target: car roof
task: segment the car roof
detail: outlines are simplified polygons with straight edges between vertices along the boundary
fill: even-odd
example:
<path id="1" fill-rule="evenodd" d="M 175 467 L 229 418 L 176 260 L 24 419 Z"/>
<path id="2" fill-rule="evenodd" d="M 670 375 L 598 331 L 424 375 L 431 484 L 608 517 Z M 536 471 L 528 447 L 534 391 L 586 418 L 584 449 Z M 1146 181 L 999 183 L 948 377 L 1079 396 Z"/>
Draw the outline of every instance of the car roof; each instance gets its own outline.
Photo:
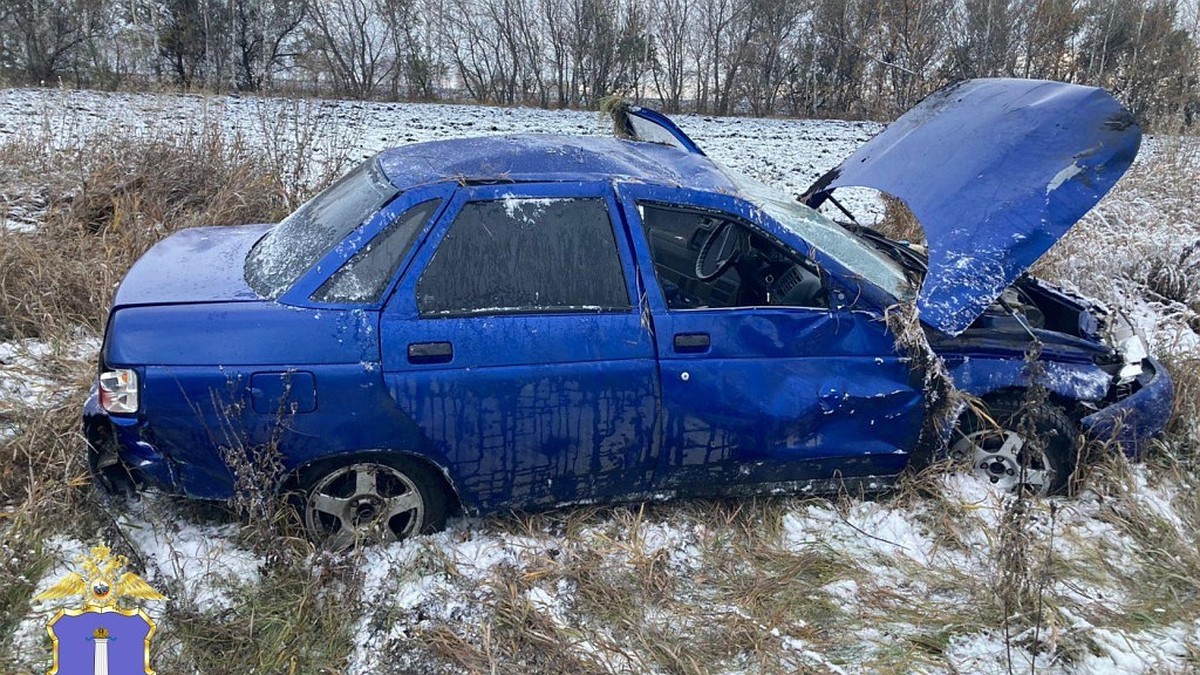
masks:
<path id="1" fill-rule="evenodd" d="M 737 193 L 737 188 L 715 163 L 706 157 L 659 144 L 600 137 L 531 134 L 466 138 L 412 144 L 383 151 L 379 156 L 380 167 L 390 182 L 399 189 L 448 180 L 463 182 L 513 181 L 517 182 L 622 180 L 684 187 L 709 192 Z"/>

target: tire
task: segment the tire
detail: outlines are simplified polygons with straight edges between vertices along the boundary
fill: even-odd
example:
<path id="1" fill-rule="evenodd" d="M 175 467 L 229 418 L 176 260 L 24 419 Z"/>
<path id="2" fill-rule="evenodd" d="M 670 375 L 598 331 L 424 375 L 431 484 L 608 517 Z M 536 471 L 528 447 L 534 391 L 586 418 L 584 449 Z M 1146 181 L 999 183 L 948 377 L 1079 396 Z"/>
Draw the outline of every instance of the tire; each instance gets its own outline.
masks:
<path id="1" fill-rule="evenodd" d="M 318 464 L 305 472 L 301 480 L 303 498 L 301 510 L 306 531 L 311 539 L 335 550 L 347 549 L 360 544 L 386 543 L 440 530 L 445 526 L 448 502 L 443 483 L 429 467 L 409 457 L 380 454 L 351 459 L 343 462 Z"/>
<path id="2" fill-rule="evenodd" d="M 951 437 L 950 454 L 953 459 L 968 461 L 973 473 L 1002 490 L 1014 492 L 1019 489 L 1028 494 L 1039 496 L 1057 494 L 1065 491 L 1074 468 L 1080 433 L 1077 426 L 1061 407 L 1048 403 L 1036 410 L 1022 411 L 1024 401 L 1020 394 L 1006 394 L 985 400 L 987 411 L 995 424 L 970 409 L 964 414 Z M 1026 428 L 1032 428 L 1043 448 L 1028 442 L 1020 433 L 1022 417 L 1025 413 L 1034 417 L 1026 422 Z"/>

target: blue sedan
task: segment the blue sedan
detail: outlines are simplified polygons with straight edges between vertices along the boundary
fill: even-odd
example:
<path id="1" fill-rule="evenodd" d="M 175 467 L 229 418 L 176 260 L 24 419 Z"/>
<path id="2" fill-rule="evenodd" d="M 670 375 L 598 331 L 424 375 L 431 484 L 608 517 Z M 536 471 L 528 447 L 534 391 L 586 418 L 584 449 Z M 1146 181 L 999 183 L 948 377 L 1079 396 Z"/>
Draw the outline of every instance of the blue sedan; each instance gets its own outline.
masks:
<path id="1" fill-rule="evenodd" d="M 680 496 L 885 489 L 908 465 L 951 454 L 998 487 L 1047 494 L 1065 487 L 1082 435 L 1116 439 L 1131 455 L 1164 427 L 1173 402 L 1169 378 L 1122 319 L 1024 272 L 1117 182 L 1136 154 L 1141 134 L 1125 110 L 1102 89 L 1028 80 L 976 80 L 939 91 L 893 124 L 798 199 L 721 167 L 664 115 L 634 106 L 616 110 L 617 139 L 527 135 L 442 141 L 399 147 L 371 158 L 276 225 L 201 228 L 178 232 L 153 247 L 128 271 L 111 308 L 95 386 L 83 412 L 90 464 L 98 485 L 117 494 L 149 488 L 204 499 L 229 499 L 246 486 L 237 472 L 272 454 L 279 461 L 268 488 L 299 493 L 309 533 L 340 547 L 361 540 L 393 540 L 440 528 L 451 513 Z M 893 241 L 851 219 L 839 223 L 814 210 L 848 186 L 876 187 L 906 202 L 925 228 L 928 247 Z M 943 363 L 954 388 L 979 399 L 951 425 L 928 423 L 937 404 L 927 384 L 930 359 Z M 917 358 L 884 318 L 902 304 L 915 307 L 934 355 Z M 1043 367 L 1033 370 L 1050 399 L 1021 425 L 1021 393 L 1032 385 L 1026 355 L 1036 343 Z"/>

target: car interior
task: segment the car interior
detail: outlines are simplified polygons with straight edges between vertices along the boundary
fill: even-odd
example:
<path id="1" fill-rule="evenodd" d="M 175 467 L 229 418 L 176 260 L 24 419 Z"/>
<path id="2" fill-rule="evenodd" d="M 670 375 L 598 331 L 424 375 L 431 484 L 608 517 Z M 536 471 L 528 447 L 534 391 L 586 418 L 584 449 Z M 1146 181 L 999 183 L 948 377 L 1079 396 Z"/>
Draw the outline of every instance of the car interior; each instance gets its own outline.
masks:
<path id="1" fill-rule="evenodd" d="M 828 308 L 829 302 L 816 264 L 747 224 L 717 212 L 651 203 L 639 203 L 639 209 L 651 250 L 659 283 L 670 309 L 683 309 L 776 306 Z"/>

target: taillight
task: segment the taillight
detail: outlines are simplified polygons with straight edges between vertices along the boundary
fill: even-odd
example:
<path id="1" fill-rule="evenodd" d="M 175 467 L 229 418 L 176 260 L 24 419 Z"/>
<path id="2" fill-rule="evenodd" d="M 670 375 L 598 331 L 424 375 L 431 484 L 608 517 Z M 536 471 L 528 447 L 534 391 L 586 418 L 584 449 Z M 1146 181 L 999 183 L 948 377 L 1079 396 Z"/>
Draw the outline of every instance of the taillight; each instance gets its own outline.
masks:
<path id="1" fill-rule="evenodd" d="M 118 369 L 104 372 L 100 375 L 99 382 L 100 405 L 105 410 L 111 413 L 126 414 L 137 413 L 139 406 L 138 385 L 137 372 L 131 369 Z"/>

